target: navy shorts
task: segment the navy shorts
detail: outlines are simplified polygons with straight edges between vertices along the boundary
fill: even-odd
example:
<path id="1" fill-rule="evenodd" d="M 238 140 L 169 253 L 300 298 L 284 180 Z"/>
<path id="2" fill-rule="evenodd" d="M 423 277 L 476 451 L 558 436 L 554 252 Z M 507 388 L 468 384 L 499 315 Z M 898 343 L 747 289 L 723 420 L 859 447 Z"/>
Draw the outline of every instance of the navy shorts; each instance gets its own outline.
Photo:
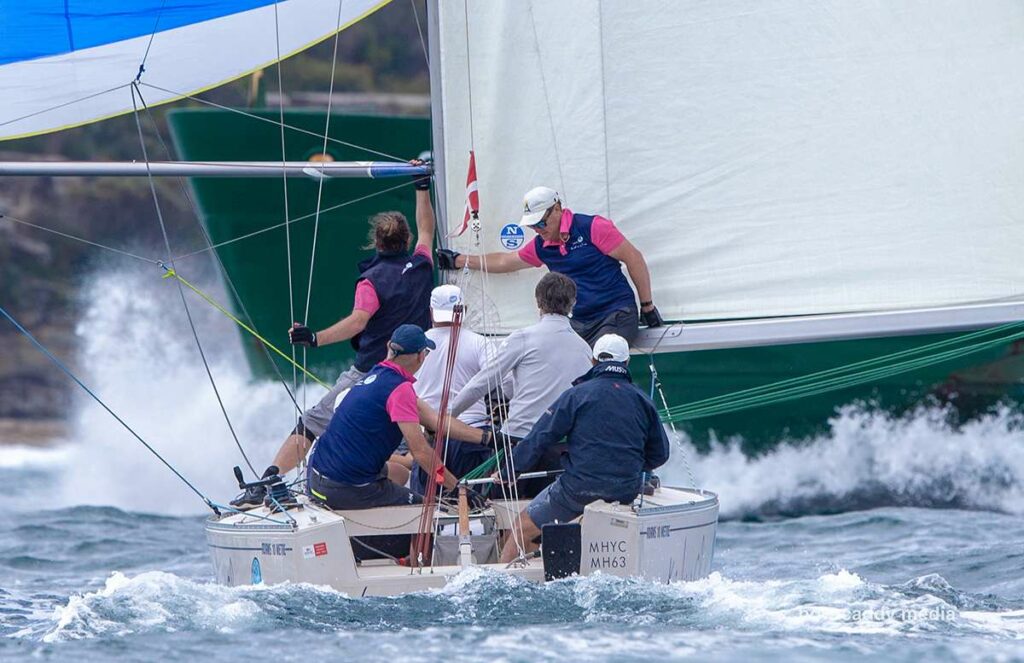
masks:
<path id="1" fill-rule="evenodd" d="M 418 504 L 422 503 L 422 497 L 405 487 L 384 478 L 362 485 L 342 484 L 322 475 L 310 467 L 307 476 L 307 488 L 310 495 L 318 501 L 325 504 L 331 509 L 342 510 L 364 509 L 376 507 Z"/>
<path id="2" fill-rule="evenodd" d="M 529 504 L 526 509 L 530 518 L 538 528 L 556 521 L 560 523 L 567 523 L 582 515 L 586 504 L 578 501 L 563 490 L 560 480 L 556 480 L 539 493 Z"/>

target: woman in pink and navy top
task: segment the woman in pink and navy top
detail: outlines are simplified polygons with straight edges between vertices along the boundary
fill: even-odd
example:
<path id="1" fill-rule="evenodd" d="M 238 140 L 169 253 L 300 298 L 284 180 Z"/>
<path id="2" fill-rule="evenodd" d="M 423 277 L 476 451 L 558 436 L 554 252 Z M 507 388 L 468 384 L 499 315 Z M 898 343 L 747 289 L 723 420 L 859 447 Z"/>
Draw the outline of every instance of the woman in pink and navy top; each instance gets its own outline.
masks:
<path id="1" fill-rule="evenodd" d="M 518 225 L 532 228 L 538 235 L 515 253 L 491 253 L 483 256 L 467 255 L 444 249 L 438 250 L 438 267 L 442 269 L 481 269 L 485 262 L 490 273 L 502 273 L 543 266 L 572 278 L 577 287 L 577 300 L 572 312 L 572 327 L 591 345 L 604 334 L 615 333 L 632 342 L 638 333 L 640 315 L 650 328 L 664 323 L 653 301 L 649 270 L 641 252 L 623 236 L 610 219 L 599 216 L 575 213 L 563 207 L 558 192 L 543 186 L 529 190 L 524 198 L 524 213 Z M 635 295 L 620 268 L 624 265 L 640 299 L 639 316 Z"/>

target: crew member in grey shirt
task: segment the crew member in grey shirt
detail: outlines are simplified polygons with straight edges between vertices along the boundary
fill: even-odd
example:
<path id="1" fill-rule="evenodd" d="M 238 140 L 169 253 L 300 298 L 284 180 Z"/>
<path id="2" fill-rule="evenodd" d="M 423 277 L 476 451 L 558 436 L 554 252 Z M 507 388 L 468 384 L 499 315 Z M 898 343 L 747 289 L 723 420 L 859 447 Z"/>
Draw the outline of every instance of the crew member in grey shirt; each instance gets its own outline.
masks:
<path id="1" fill-rule="evenodd" d="M 552 271 L 542 278 L 534 291 L 540 315 L 539 322 L 511 333 L 500 347 L 495 360 L 463 386 L 451 406 L 452 416 L 457 416 L 499 385 L 504 385 L 505 395 L 510 398 L 508 413 L 501 430 L 514 443 L 526 436 L 544 412 L 561 394 L 572 386 L 573 381 L 590 370 L 591 347 L 573 330 L 568 316 L 576 300 L 576 287 L 570 277 Z M 520 494 L 524 497 L 542 490 L 551 479 L 520 481 Z M 556 448 L 536 469 L 558 469 L 561 449 Z"/>

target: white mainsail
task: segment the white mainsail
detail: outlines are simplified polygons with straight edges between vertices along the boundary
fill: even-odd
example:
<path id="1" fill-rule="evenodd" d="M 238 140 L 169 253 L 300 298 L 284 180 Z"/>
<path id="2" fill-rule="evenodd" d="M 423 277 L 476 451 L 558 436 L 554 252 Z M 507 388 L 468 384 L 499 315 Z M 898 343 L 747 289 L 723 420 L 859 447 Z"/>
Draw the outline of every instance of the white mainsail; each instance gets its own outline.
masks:
<path id="1" fill-rule="evenodd" d="M 1024 293 L 1024 273 L 1017 253 L 1024 242 L 1024 77 L 1024 6 L 1014 0 L 995 0 L 980 4 L 902 0 L 883 2 L 739 2 L 566 0 L 551 2 L 441 0 L 439 19 L 445 194 L 449 218 L 461 217 L 469 150 L 475 149 L 481 204 L 482 250 L 501 251 L 500 228 L 519 217 L 522 193 L 538 183 L 557 188 L 573 210 L 609 216 L 646 255 L 653 275 L 655 299 L 666 318 L 715 320 L 917 309 L 1017 297 Z M 536 319 L 531 290 L 541 270 L 491 276 L 488 291 L 501 316 L 489 331 L 507 331 Z M 451 243 L 458 250 L 475 251 L 471 232 Z"/>

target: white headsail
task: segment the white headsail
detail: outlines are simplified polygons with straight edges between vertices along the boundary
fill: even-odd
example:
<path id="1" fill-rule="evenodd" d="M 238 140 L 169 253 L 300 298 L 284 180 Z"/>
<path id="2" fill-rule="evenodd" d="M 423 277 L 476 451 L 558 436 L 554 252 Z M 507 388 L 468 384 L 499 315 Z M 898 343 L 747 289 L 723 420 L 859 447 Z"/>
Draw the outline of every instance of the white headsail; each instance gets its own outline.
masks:
<path id="1" fill-rule="evenodd" d="M 573 210 L 609 216 L 645 254 L 651 267 L 656 302 L 667 318 L 717 320 L 923 308 L 1022 296 L 1024 281 L 1019 252 L 1024 243 L 1024 76 L 1024 9 L 1014 0 L 975 3 L 898 0 L 887 2 L 716 2 L 636 0 L 630 2 L 489 0 L 441 0 L 439 21 L 447 209 L 461 215 L 469 150 L 475 149 L 481 204 L 483 250 L 499 251 L 501 227 L 519 217 L 522 193 L 538 183 L 557 188 Z M 536 318 L 530 292 L 540 270 L 491 277 L 489 295 L 500 304 L 500 329 L 509 330 Z M 452 243 L 457 250 L 474 251 L 471 232 Z"/>
<path id="2" fill-rule="evenodd" d="M 221 84 L 268 65 L 297 52 L 360 20 L 390 0 L 219 0 L 211 3 L 188 0 L 107 0 L 103 2 L 4 2 L 0 8 L 0 88 L 5 94 L 0 109 L 0 141 L 75 126 L 132 111 L 131 83 L 139 76 L 147 105 L 159 104 Z"/>

